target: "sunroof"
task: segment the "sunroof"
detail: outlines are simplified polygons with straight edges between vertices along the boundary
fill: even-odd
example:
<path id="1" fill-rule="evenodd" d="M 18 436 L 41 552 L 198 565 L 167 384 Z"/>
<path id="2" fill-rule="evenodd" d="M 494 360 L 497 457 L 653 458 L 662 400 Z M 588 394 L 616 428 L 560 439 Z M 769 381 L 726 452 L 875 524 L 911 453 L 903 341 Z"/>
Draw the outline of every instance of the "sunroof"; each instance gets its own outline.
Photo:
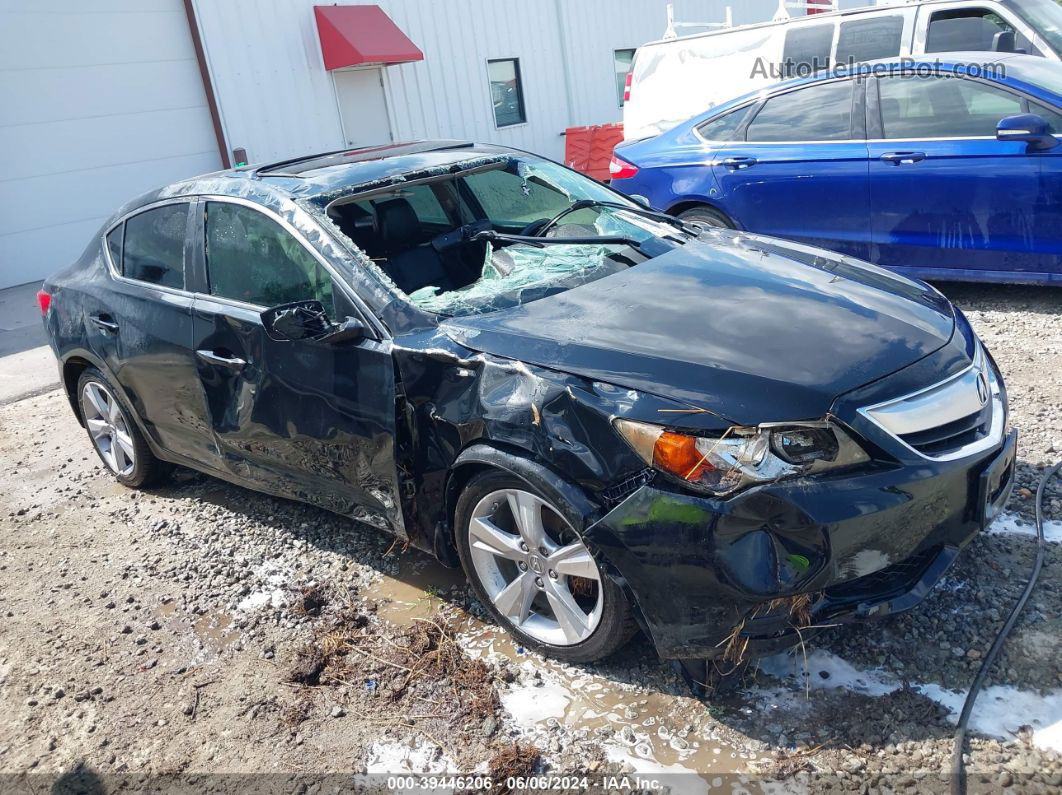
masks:
<path id="1" fill-rule="evenodd" d="M 474 147 L 473 142 L 455 141 L 428 141 L 405 144 L 392 144 L 348 150 L 341 150 L 311 155 L 277 162 L 258 167 L 253 172 L 255 176 L 292 177 L 299 177 L 308 172 L 330 167 L 370 161 L 434 151 L 441 151 Z"/>

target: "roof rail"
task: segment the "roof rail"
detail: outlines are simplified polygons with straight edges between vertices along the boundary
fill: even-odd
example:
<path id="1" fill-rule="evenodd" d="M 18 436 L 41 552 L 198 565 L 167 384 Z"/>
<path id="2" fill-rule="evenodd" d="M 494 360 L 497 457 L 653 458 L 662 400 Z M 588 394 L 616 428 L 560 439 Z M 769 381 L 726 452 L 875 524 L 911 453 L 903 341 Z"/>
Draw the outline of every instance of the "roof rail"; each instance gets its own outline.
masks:
<path id="1" fill-rule="evenodd" d="M 807 15 L 839 11 L 839 0 L 779 0 L 778 8 L 772 21 L 784 21 L 792 18 L 790 9 L 802 11 Z"/>
<path id="2" fill-rule="evenodd" d="M 699 28 L 724 29 L 733 27 L 733 15 L 731 5 L 725 8 L 725 22 L 710 22 L 706 23 L 688 22 L 675 22 L 674 17 L 674 8 L 672 3 L 668 3 L 666 7 L 667 19 L 667 27 L 661 39 L 668 40 L 673 39 L 678 37 L 677 28 Z"/>

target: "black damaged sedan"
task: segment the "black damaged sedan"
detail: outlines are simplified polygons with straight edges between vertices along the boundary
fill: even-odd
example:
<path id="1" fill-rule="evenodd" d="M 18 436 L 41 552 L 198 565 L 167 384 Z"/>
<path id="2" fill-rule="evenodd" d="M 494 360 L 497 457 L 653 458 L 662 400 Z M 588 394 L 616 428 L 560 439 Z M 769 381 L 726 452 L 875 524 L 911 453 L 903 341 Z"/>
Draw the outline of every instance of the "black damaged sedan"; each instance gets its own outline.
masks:
<path id="1" fill-rule="evenodd" d="M 169 186 L 127 204 L 107 222 L 77 263 L 45 284 L 39 299 L 72 407 L 106 467 L 128 487 L 148 487 L 178 463 L 247 487 L 375 523 L 465 572 L 478 599 L 522 643 L 567 660 L 592 661 L 617 650 L 641 627 L 664 659 L 703 660 L 792 646 L 800 629 L 898 612 L 916 605 L 1009 496 L 1016 435 L 1007 433 L 1007 399 L 999 370 L 960 312 L 931 287 L 832 253 L 730 230 L 705 229 L 656 213 L 556 163 L 513 150 L 455 142 L 433 142 L 338 152 L 214 174 Z"/>

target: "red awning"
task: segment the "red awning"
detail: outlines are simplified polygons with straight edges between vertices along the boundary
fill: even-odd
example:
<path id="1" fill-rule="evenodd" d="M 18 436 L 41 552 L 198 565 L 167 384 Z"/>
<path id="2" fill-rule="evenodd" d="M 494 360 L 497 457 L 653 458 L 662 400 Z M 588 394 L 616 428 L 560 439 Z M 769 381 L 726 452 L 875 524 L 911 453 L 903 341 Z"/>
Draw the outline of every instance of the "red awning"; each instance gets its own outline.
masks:
<path id="1" fill-rule="evenodd" d="M 326 69 L 332 70 L 344 67 L 366 64 L 391 64 L 423 60 L 423 54 L 395 24 L 378 5 L 339 5 L 335 6 L 315 6 L 314 10 Z"/>

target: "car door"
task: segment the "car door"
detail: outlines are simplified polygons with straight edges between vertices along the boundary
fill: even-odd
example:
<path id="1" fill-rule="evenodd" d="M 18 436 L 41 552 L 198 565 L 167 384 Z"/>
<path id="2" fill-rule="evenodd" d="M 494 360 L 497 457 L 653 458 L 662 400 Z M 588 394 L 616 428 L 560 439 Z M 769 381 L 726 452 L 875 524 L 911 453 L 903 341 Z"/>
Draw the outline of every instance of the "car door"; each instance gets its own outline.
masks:
<path id="1" fill-rule="evenodd" d="M 1062 285 L 1062 109 L 1058 106 L 1051 107 L 1043 103 L 1030 100 L 1028 104 L 1029 112 L 1040 116 L 1048 122 L 1051 132 L 1060 143 L 1052 149 L 1042 151 L 1034 155 L 1040 162 L 1041 174 L 1041 196 L 1034 222 L 1037 235 L 1036 244 L 1042 256 L 1042 267 L 1045 278 L 1035 279 Z"/>
<path id="2" fill-rule="evenodd" d="M 990 278 L 989 273 L 1039 272 L 1046 262 L 1037 238 L 1036 216 L 1045 199 L 1041 190 L 1041 159 L 1023 142 L 998 142 L 995 129 L 1002 118 L 1022 113 L 1027 106 L 1023 97 L 985 82 L 964 77 L 899 75 L 876 78 L 870 86 L 868 112 L 873 250 L 873 262 L 921 277 Z"/>
<path id="3" fill-rule="evenodd" d="M 736 137 L 744 139 L 717 147 L 712 164 L 719 192 L 718 205 L 742 227 L 750 231 L 791 239 L 860 257 L 868 255 L 866 230 L 869 224 L 868 164 L 864 128 L 863 81 L 859 79 L 828 80 L 769 97 Z"/>
<path id="4" fill-rule="evenodd" d="M 159 448 L 210 466 L 215 455 L 192 347 L 192 288 L 190 271 L 190 199 L 162 201 L 128 216 L 109 229 L 106 238 L 107 264 L 112 277 L 100 294 L 86 296 L 91 303 L 86 318 L 89 346 L 111 371 L 139 417 L 147 435 Z"/>
<path id="5" fill-rule="evenodd" d="M 346 289 L 334 278 L 323 257 L 286 221 L 258 204 L 220 197 L 203 199 L 198 210 L 201 260 L 208 294 L 197 296 L 194 308 L 194 346 L 213 435 L 226 469 L 234 476 L 267 491 L 311 502 L 350 516 L 362 506 L 386 516 L 402 531 L 394 453 L 395 425 L 395 379 L 388 341 L 369 338 L 331 345 L 310 340 L 276 341 L 265 332 L 260 315 L 268 307 L 304 300 L 321 300 L 333 320 L 360 315 Z"/>

